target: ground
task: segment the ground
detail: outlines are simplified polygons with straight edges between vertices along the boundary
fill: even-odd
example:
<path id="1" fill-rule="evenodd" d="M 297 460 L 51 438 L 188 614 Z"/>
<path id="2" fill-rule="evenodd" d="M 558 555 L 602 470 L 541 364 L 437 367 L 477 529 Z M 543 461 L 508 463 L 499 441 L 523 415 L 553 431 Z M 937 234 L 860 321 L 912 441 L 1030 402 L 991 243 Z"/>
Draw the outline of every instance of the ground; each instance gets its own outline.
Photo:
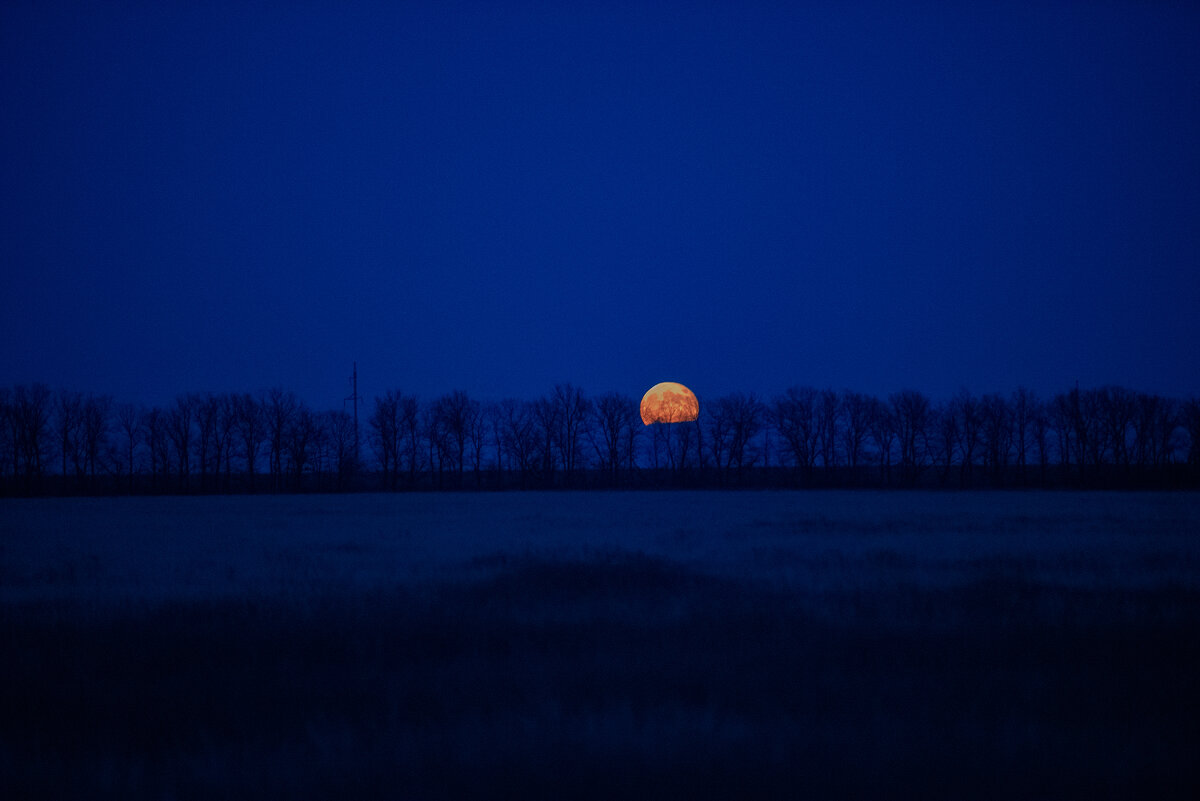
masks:
<path id="1" fill-rule="evenodd" d="M 565 796 L 580 797 L 1195 797 L 1200 786 L 1200 681 L 1200 496 L 1182 493 L 587 492 L 549 493 L 0 500 L 0 797 L 160 798 Z"/>

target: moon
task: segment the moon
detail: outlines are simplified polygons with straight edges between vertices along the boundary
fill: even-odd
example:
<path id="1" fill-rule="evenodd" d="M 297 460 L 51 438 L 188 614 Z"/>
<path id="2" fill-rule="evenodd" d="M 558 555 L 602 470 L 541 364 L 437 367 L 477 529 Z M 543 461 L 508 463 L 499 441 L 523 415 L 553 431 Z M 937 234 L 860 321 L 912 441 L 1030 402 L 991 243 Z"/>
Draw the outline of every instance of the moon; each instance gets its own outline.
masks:
<path id="1" fill-rule="evenodd" d="M 655 423 L 691 422 L 697 419 L 699 411 L 698 399 L 692 391 L 678 382 L 661 382 L 650 388 L 641 399 L 640 413 L 643 423 L 648 426 Z"/>

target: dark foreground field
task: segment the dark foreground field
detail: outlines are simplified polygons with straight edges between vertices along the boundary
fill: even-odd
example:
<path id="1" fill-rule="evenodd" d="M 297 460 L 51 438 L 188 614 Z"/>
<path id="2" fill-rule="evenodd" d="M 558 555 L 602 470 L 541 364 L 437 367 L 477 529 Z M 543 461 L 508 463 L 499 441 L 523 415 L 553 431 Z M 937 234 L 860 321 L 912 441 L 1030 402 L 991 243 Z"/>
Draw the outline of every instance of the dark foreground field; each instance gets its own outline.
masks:
<path id="1" fill-rule="evenodd" d="M 126 521 L 145 547 L 174 535 L 157 527 L 170 506 L 7 505 L 0 587 L 0 798 L 127 798 L 764 797 L 982 797 L 1195 798 L 1200 782 L 1200 589 L 1194 496 L 923 496 L 920 502 L 863 494 L 802 495 L 549 496 L 336 502 L 383 504 L 367 512 L 319 506 L 266 510 L 210 568 L 245 571 L 264 519 L 319 518 L 319 526 L 295 527 L 306 549 L 329 547 L 321 562 L 361 565 L 397 557 L 377 544 L 391 532 L 419 541 L 433 516 L 458 543 L 443 554 L 416 548 L 428 571 L 400 582 L 343 570 L 334 581 L 309 561 L 219 585 L 211 592 L 150 590 L 171 559 L 133 568 L 91 541 L 75 553 L 70 528 Z M 241 515 L 255 499 L 178 501 L 186 516 Z M 584 548 L 548 545 L 549 521 L 578 534 Z M 125 574 L 145 588 L 142 598 L 116 591 L 108 579 Z M 624 526 L 624 515 L 643 520 L 654 503 L 668 525 Z M 276 544 L 290 536 L 286 526 L 261 535 Z M 467 504 L 451 512 L 428 505 Z"/>

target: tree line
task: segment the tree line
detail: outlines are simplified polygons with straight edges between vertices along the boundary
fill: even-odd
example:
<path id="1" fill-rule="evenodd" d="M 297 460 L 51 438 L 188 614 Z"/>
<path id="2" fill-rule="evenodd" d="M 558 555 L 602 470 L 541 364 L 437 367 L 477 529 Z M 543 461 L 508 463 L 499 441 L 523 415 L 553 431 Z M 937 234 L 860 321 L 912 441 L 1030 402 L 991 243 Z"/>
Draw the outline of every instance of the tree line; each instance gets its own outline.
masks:
<path id="1" fill-rule="evenodd" d="M 561 383 L 539 398 L 482 402 L 461 389 L 427 400 L 393 389 L 371 399 L 360 425 L 347 410 L 313 410 L 292 391 L 275 388 L 256 393 L 188 393 L 161 407 L 119 403 L 107 396 L 32 384 L 0 389 L 0 488 L 6 495 L 107 494 L 627 487 L 1071 487 L 1200 488 L 1200 398 L 1174 399 L 1113 386 L 1069 390 L 1044 399 L 1022 386 L 1009 395 L 960 393 L 940 403 L 913 389 L 882 397 L 798 385 L 770 398 L 741 392 L 702 401 L 696 421 L 642 426 L 635 398 L 615 392 L 591 397 L 578 387 Z"/>

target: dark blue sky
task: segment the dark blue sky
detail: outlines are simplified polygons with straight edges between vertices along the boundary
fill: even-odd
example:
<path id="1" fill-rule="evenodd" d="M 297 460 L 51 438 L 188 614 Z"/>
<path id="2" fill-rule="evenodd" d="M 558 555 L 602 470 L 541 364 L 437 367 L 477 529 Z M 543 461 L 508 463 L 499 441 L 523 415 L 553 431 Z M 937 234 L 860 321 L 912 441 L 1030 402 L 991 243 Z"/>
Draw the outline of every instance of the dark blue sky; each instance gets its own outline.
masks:
<path id="1" fill-rule="evenodd" d="M 771 394 L 795 382 L 883 394 L 908 386 L 942 397 L 964 386 L 976 392 L 1116 383 L 1180 396 L 1200 391 L 1200 18 L 1195 4 L 628 3 L 337 4 L 333 3 L 5 3 L 0 11 L 0 384 L 37 381 L 153 402 L 183 391 L 291 387 L 320 408 L 340 406 L 354 359 L 366 394 L 397 387 L 426 397 L 461 387 L 482 398 L 533 397 L 559 382 L 638 395 L 657 380 L 682 380 L 703 398 L 739 389 Z"/>

